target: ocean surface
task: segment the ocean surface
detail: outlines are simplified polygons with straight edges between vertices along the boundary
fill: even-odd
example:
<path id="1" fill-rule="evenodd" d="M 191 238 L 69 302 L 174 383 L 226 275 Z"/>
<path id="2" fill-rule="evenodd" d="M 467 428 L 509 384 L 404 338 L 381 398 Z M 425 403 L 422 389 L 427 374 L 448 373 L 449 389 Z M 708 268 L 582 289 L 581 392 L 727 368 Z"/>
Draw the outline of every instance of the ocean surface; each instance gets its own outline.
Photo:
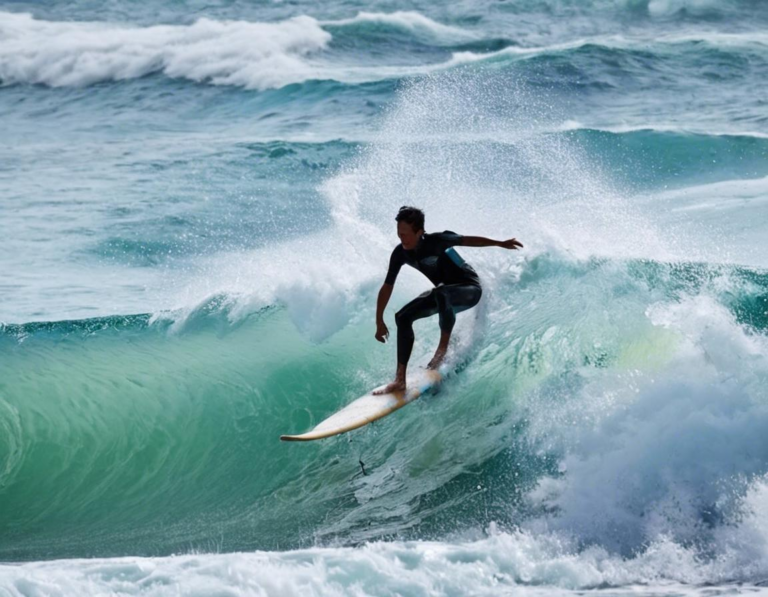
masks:
<path id="1" fill-rule="evenodd" d="M 712 595 L 768 593 L 768 3 L 761 0 L 463 0 L 456 2 L 327 0 L 0 0 L 0 596 L 501 595 Z M 486 291 L 479 307 L 458 316 L 451 353 L 463 355 L 441 390 L 366 428 L 326 441 L 286 445 L 279 435 L 302 432 L 395 373 L 395 344 L 374 341 L 376 296 L 397 240 L 394 215 L 406 203 L 426 210 L 426 229 L 523 241 L 523 251 L 465 247 L 458 252 L 477 269 Z M 395 337 L 393 311 L 430 286 L 425 277 L 404 268 L 385 316 Z M 425 365 L 439 340 L 436 317 L 417 322 L 412 368 Z"/>

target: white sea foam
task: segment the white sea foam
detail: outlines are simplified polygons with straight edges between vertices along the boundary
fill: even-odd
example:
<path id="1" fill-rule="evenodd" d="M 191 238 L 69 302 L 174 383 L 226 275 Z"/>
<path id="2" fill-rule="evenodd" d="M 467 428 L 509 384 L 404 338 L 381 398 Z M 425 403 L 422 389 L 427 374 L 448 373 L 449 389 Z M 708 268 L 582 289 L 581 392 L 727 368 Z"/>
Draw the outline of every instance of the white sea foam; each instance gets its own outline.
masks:
<path id="1" fill-rule="evenodd" d="M 0 78 L 5 84 L 34 83 L 56 86 L 84 86 L 100 82 L 135 78 L 158 72 L 173 78 L 258 89 L 274 88 L 305 80 L 315 75 L 308 58 L 324 49 L 332 37 L 311 17 L 301 16 L 277 23 L 257 23 L 201 19 L 188 26 L 161 26 L 141 27 L 100 23 L 42 21 L 29 15 L 1 12 L 0 17 Z"/>
<path id="2" fill-rule="evenodd" d="M 457 52 L 445 62 L 412 66 L 398 66 L 383 64 L 362 66 L 329 60 L 327 51 L 332 35 L 322 27 L 346 27 L 367 24 L 378 24 L 405 29 L 426 42 L 438 46 L 478 40 L 478 34 L 458 28 L 441 24 L 417 12 L 372 13 L 362 12 L 353 18 L 322 22 L 308 16 L 298 16 L 281 22 L 269 23 L 238 21 L 219 21 L 203 18 L 190 25 L 163 25 L 143 27 L 97 22 L 57 22 L 35 19 L 30 14 L 0 12 L 0 80 L 5 84 L 29 83 L 56 86 L 86 86 L 101 82 L 134 79 L 158 72 L 170 77 L 219 85 L 229 85 L 261 90 L 312 80 L 334 80 L 354 84 L 387 79 L 419 76 L 475 62 L 515 57 L 522 59 L 595 45 L 620 49 L 647 48 L 648 44 L 660 46 L 702 41 L 715 47 L 750 47 L 762 50 L 768 47 L 768 35 L 756 32 L 726 34 L 706 32 L 646 38 L 631 38 L 619 35 L 581 38 L 562 43 L 535 47 L 510 46 L 494 53 Z"/>
<path id="3" fill-rule="evenodd" d="M 570 595 L 571 591 L 602 587 L 624 587 L 632 595 L 711 595 L 712 587 L 696 587 L 707 582 L 722 581 L 718 564 L 706 565 L 698 561 L 694 552 L 665 540 L 654 544 L 633 559 L 625 560 L 597 547 L 579 551 L 572 540 L 554 535 L 535 536 L 524 532 L 503 533 L 490 526 L 487 538 L 470 542 L 401 542 L 368 544 L 358 548 L 315 548 L 295 551 L 189 555 L 155 558 L 76 559 L 0 566 L 0 585 L 10 597 L 33 595 L 136 595 L 147 596 L 223 594 L 242 596 L 415 595 L 495 595 L 511 593 L 525 595 Z M 756 489 L 751 498 L 763 497 L 766 489 Z M 737 591 L 759 591 L 758 587 L 740 586 Z M 738 573 L 727 581 L 740 581 Z M 725 582 L 718 589 L 728 592 Z M 764 552 L 764 544 L 754 549 Z"/>
<path id="4" fill-rule="evenodd" d="M 531 404 L 531 440 L 560 446 L 562 477 L 542 484 L 530 498 L 553 509 L 553 514 L 531 522 L 528 527 L 533 532 L 557 532 L 577 537 L 582 545 L 594 545 L 630 557 L 642 552 L 647 545 L 665 543 L 696 546 L 704 560 L 711 561 L 706 574 L 716 576 L 710 579 L 701 577 L 697 566 L 679 576 L 669 569 L 662 576 L 693 582 L 718 582 L 743 575 L 746 579 L 768 571 L 768 535 L 753 536 L 754 523 L 765 530 L 765 505 L 759 502 L 765 494 L 768 451 L 764 430 L 768 424 L 768 393 L 763 382 L 768 371 L 768 343 L 763 336 L 747 332 L 721 304 L 704 294 L 671 304 L 665 301 L 650 306 L 646 314 L 652 324 L 675 337 L 662 367 L 640 369 L 594 379 L 578 390 L 573 398 Z"/>
<path id="5" fill-rule="evenodd" d="M 201 260 L 198 265 L 200 274 L 176 296 L 177 304 L 171 311 L 158 314 L 158 318 L 171 317 L 175 322 L 175 330 L 181 330 L 200 308 L 205 308 L 215 297 L 226 296 L 225 306 L 233 323 L 267 305 L 282 304 L 298 329 L 312 342 L 320 342 L 347 325 L 373 298 L 372 281 L 384 266 L 385 237 L 380 231 L 361 225 L 353 227 L 338 226 L 327 230 L 246 253 L 228 253 Z"/>
<path id="6" fill-rule="evenodd" d="M 765 242 L 764 224 L 768 219 L 768 178 L 730 180 L 704 185 L 698 185 L 667 191 L 642 198 L 644 209 L 656 211 L 664 216 L 663 220 L 680 232 L 685 231 L 689 238 L 696 239 L 695 258 L 714 263 L 736 263 L 764 268 L 768 266 L 768 248 Z"/>
<path id="7" fill-rule="evenodd" d="M 351 19 L 321 22 L 309 16 L 300 16 L 274 23 L 235 21 L 219 21 L 203 18 L 190 25 L 168 25 L 144 27 L 96 22 L 54 22 L 35 19 L 30 14 L 0 12 L 0 80 L 5 84 L 28 83 L 55 86 L 86 86 L 101 82 L 131 79 L 157 73 L 192 81 L 262 90 L 313 80 L 327 79 L 355 83 L 421 75 L 452 65 L 389 66 L 385 64 L 370 66 L 340 65 L 324 59 L 332 36 L 322 25 L 341 27 L 370 23 L 378 23 L 405 29 L 429 43 L 440 45 L 473 40 L 475 35 L 463 30 L 438 23 L 416 12 L 362 13 Z"/>
<path id="8" fill-rule="evenodd" d="M 515 80 L 504 81 L 502 94 L 498 83 L 480 76 L 460 74 L 425 79 L 404 90 L 368 150 L 326 181 L 321 187 L 334 223 L 324 232 L 244 254 L 216 256 L 201 266 L 202 275 L 178 297 L 179 306 L 196 305 L 222 293 L 236 298 L 235 317 L 275 301 L 287 304 L 297 326 L 315 341 L 324 339 L 347 324 L 362 303 L 373 301 L 395 243 L 394 215 L 401 204 L 415 204 L 427 210 L 428 231 L 452 229 L 464 234 L 503 238 L 518 236 L 526 245 L 526 256 L 555 249 L 580 258 L 599 256 L 667 259 L 674 255 L 672 244 L 659 237 L 651 222 L 608 185 L 601 173 L 573 146 L 558 137 L 539 134 L 552 129 L 553 112 L 542 97 L 534 98 Z M 494 249 L 479 251 L 466 249 L 461 252 L 480 272 L 490 290 L 494 278 L 508 271 L 520 254 Z M 397 287 L 412 292 L 425 287 L 420 275 L 404 270 Z"/>

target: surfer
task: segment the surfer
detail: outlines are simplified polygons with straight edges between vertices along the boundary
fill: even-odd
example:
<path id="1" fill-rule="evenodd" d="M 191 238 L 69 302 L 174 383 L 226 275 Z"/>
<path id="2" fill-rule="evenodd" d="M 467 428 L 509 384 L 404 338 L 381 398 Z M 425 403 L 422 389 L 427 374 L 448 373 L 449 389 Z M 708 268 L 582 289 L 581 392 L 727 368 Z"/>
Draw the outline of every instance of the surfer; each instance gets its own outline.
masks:
<path id="1" fill-rule="evenodd" d="M 424 229 L 424 213 L 416 207 L 402 206 L 396 216 L 398 236 L 401 242 L 392 252 L 387 275 L 378 295 L 377 303 L 375 339 L 384 343 L 390 334 L 382 315 L 391 296 L 396 278 L 403 264 L 408 264 L 423 273 L 435 286 L 407 304 L 394 315 L 397 328 L 397 369 L 394 381 L 373 394 L 383 394 L 406 389 L 406 371 L 414 341 L 413 322 L 418 319 L 438 314 L 441 333 L 439 344 L 427 368 L 437 369 L 445 357 L 455 320 L 455 314 L 473 307 L 480 301 L 482 290 L 478 275 L 472 267 L 462 259 L 453 247 L 457 246 L 478 247 L 496 246 L 508 249 L 523 248 L 522 244 L 514 238 L 502 241 L 476 236 L 463 236 L 450 231 L 439 233 L 426 233 Z"/>

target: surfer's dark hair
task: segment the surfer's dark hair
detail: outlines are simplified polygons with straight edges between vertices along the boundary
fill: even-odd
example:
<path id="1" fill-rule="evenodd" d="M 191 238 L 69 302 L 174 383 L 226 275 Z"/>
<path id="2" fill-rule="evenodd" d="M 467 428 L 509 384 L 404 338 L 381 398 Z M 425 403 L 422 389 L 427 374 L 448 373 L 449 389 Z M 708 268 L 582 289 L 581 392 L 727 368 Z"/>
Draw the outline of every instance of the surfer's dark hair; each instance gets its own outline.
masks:
<path id="1" fill-rule="evenodd" d="M 414 232 L 424 229 L 424 221 L 425 217 L 423 212 L 418 208 L 410 206 L 401 206 L 395 219 L 398 222 L 404 221 L 411 225 Z"/>

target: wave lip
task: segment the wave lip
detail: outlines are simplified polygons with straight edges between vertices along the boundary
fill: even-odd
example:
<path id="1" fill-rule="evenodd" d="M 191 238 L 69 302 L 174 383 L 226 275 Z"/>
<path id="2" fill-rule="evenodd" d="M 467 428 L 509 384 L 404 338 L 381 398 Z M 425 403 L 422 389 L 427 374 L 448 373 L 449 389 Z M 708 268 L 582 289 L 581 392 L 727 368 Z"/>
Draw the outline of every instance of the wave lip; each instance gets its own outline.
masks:
<path id="1" fill-rule="evenodd" d="M 497 51 L 488 53 L 458 52 L 453 55 L 453 63 L 462 64 L 489 59 L 497 59 L 505 57 L 523 58 L 585 50 L 593 47 L 602 49 L 646 52 L 650 49 L 657 51 L 667 51 L 674 47 L 690 45 L 696 46 L 703 45 L 710 49 L 727 50 L 749 49 L 760 52 L 768 50 L 768 35 L 762 32 L 726 33 L 701 32 L 682 35 L 667 35 L 650 39 L 636 38 L 628 38 L 621 35 L 599 36 L 579 39 L 550 45 L 525 47 L 509 46 Z"/>
<path id="2" fill-rule="evenodd" d="M 171 77 L 223 85 L 236 85 L 260 90 L 285 86 L 311 77 L 311 68 L 306 59 L 309 55 L 322 51 L 332 36 L 322 29 L 316 20 L 307 16 L 300 16 L 277 23 L 254 23 L 238 21 L 216 21 L 203 18 L 188 26 L 161 25 L 141 28 L 101 23 L 39 21 L 30 14 L 0 13 L 0 80 L 5 84 L 31 83 L 52 86 L 86 86 L 101 82 L 136 78 L 159 72 Z"/>
<path id="3" fill-rule="evenodd" d="M 415 11 L 396 11 L 392 13 L 375 13 L 362 11 L 352 18 L 320 22 L 324 26 L 368 30 L 372 28 L 381 28 L 394 29 L 408 32 L 424 42 L 436 45 L 450 45 L 475 41 L 478 36 L 463 29 L 439 23 Z"/>

